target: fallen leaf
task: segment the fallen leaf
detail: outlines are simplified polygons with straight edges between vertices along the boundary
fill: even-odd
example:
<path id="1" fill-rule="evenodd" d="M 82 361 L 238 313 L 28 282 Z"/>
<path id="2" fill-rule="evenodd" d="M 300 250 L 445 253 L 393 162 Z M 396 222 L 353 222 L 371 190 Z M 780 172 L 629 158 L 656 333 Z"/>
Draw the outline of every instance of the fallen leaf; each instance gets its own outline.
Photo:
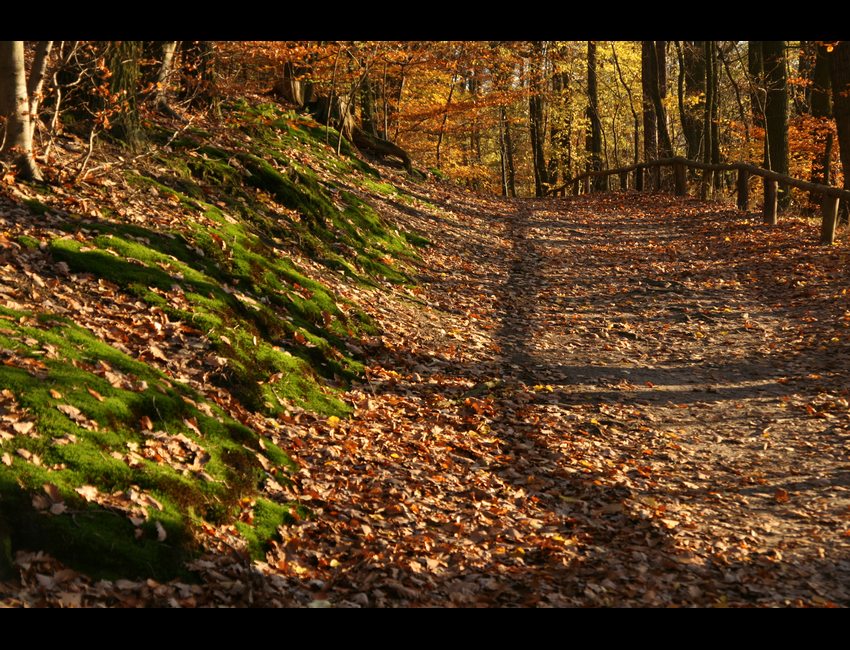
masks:
<path id="1" fill-rule="evenodd" d="M 53 502 L 59 502 L 64 501 L 58 488 L 56 485 L 49 483 L 43 485 L 43 490 Z"/>
<path id="2" fill-rule="evenodd" d="M 55 406 L 59 411 L 66 415 L 73 420 L 77 421 L 81 419 L 85 419 L 80 410 L 72 405 L 66 404 L 60 404 Z"/>
<path id="3" fill-rule="evenodd" d="M 93 389 L 88 387 L 87 386 L 87 391 L 97 400 L 102 403 L 105 399 L 102 395 Z"/>
<path id="4" fill-rule="evenodd" d="M 15 431 L 20 434 L 25 435 L 29 433 L 33 428 L 36 424 L 33 422 L 15 422 L 12 426 Z"/>
<path id="5" fill-rule="evenodd" d="M 98 490 L 95 486 L 89 485 L 85 485 L 78 488 L 75 488 L 75 492 L 79 494 L 88 502 L 94 501 L 98 495 Z"/>

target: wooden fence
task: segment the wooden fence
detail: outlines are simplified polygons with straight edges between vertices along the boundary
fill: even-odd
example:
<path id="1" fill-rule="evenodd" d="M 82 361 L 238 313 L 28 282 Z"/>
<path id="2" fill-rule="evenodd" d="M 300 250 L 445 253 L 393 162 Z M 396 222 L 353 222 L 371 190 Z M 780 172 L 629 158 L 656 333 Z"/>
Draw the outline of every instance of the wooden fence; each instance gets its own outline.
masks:
<path id="1" fill-rule="evenodd" d="M 643 192 L 647 183 L 647 170 L 658 168 L 651 180 L 658 191 L 662 185 L 662 169 L 671 168 L 676 195 L 688 196 L 688 169 L 703 169 L 702 184 L 704 192 L 713 185 L 715 173 L 737 171 L 737 209 L 747 212 L 749 208 L 749 176 L 762 177 L 764 196 L 763 214 L 765 223 L 773 225 L 777 224 L 777 198 L 779 185 L 801 189 L 820 197 L 822 219 L 820 241 L 824 244 L 833 244 L 835 236 L 839 200 L 850 201 L 850 191 L 830 186 L 805 181 L 745 163 L 711 164 L 694 161 L 679 156 L 614 169 L 586 172 L 561 185 L 549 190 L 550 195 L 565 196 L 568 187 L 578 196 L 583 185 L 585 192 L 593 191 L 591 179 L 603 178 L 603 190 L 609 190 L 609 176 L 618 176 L 620 190 L 629 189 L 629 176 L 633 175 L 632 188 Z"/>

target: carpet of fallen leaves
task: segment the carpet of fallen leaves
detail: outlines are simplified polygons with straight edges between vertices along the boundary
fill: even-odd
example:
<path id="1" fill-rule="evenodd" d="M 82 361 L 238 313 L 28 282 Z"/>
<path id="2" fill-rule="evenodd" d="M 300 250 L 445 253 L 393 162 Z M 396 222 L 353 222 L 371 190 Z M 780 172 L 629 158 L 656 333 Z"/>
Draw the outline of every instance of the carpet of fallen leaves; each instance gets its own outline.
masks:
<path id="1" fill-rule="evenodd" d="M 850 413 L 846 378 L 850 352 L 850 301 L 846 294 L 847 245 L 818 246 L 816 224 L 789 219 L 772 228 L 720 204 L 634 193 L 545 200 L 507 200 L 475 196 L 447 186 L 410 186 L 439 210 L 424 211 L 386 199 L 380 207 L 387 216 L 428 236 L 435 245 L 424 251 L 419 286 L 384 292 L 342 285 L 338 290 L 372 311 L 384 333 L 359 343 L 372 359 L 365 380 L 346 394 L 356 411 L 349 421 L 297 412 L 279 423 L 240 413 L 291 453 L 301 468 L 292 487 L 276 486 L 311 509 L 313 516 L 281 530 L 282 539 L 261 563 L 247 561 L 223 530 L 210 535 L 209 553 L 193 564 L 200 583 L 88 579 L 38 552 L 18 553 L 19 581 L 0 584 L 0 602 L 7 606 L 307 606 L 311 607 L 698 606 L 850 606 Z M 106 306 L 92 304 L 98 288 L 56 281 L 53 297 L 74 289 L 57 308 L 93 310 L 91 319 L 146 319 L 143 308 L 119 297 Z M 159 360 L 145 340 L 151 362 L 193 364 L 169 353 Z M 132 354 L 143 355 L 143 344 L 121 339 Z M 29 292 L 48 293 L 30 282 Z"/>

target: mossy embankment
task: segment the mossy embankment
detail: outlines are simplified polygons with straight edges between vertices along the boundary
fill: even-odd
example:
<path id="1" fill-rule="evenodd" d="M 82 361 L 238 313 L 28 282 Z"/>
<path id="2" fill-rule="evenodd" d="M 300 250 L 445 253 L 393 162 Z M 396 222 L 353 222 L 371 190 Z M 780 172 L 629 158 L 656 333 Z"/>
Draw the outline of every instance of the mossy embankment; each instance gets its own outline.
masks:
<path id="1" fill-rule="evenodd" d="M 313 121 L 276 107 L 240 101 L 223 107 L 226 121 L 213 132 L 187 128 L 176 138 L 164 132 L 151 164 L 121 171 L 121 182 L 145 200 L 122 209 L 110 194 L 115 183 L 104 184 L 100 218 L 65 212 L 46 236 L 20 236 L 20 246 L 65 268 L 61 282 L 84 278 L 108 283 L 189 337 L 214 368 L 203 376 L 211 385 L 234 396 L 241 410 L 274 420 L 296 407 L 323 416 L 345 417 L 349 411 L 340 391 L 364 369 L 353 342 L 376 329 L 363 311 L 336 291 L 335 281 L 377 290 L 389 283 L 408 283 L 420 236 L 397 231 L 369 206 L 368 194 L 403 195 L 344 147 L 340 157 L 325 141 L 336 143 L 336 134 Z M 14 548 L 43 549 L 80 568 L 99 575 L 168 577 L 183 571 L 184 562 L 199 549 L 203 532 L 223 526 L 245 538 L 249 552 L 258 557 L 297 505 L 282 497 L 293 462 L 269 438 L 238 420 L 198 385 L 185 382 L 163 363 L 172 351 L 159 341 L 155 358 L 120 352 L 79 319 L 29 307 L 21 310 L 0 306 L 0 435 L 0 536 Z M 39 215 L 52 213 L 50 197 L 29 205 Z"/>

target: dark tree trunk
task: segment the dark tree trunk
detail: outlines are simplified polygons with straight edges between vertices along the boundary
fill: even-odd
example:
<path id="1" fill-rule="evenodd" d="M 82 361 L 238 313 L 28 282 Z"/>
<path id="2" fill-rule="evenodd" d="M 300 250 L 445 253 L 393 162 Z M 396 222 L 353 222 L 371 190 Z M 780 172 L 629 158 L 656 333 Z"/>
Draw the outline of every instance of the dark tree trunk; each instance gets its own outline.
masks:
<path id="1" fill-rule="evenodd" d="M 811 83 L 806 87 L 808 92 L 808 104 L 812 117 L 817 119 L 814 136 L 818 153 L 812 162 L 812 182 L 830 184 L 830 164 L 833 134 L 830 118 L 832 117 L 832 107 L 830 93 L 831 86 L 830 73 L 830 59 L 825 45 L 818 45 L 815 54 L 815 60 L 812 70 Z M 812 196 L 812 202 L 818 202 L 820 197 Z"/>
<path id="2" fill-rule="evenodd" d="M 452 75 L 450 83 L 450 87 L 443 113 L 441 124 L 436 145 L 436 165 L 439 170 L 442 166 L 441 153 L 442 145 L 450 107 L 452 100 L 457 80 L 457 69 L 459 61 L 459 57 L 455 64 L 455 69 Z"/>
<path id="3" fill-rule="evenodd" d="M 530 138 L 532 153 L 535 190 L 535 196 L 540 197 L 544 196 L 548 180 L 544 149 L 545 133 L 543 123 L 543 97 L 538 94 L 532 94 L 529 99 L 529 116 Z"/>
<path id="4" fill-rule="evenodd" d="M 186 69 L 186 81 L 184 95 L 190 106 L 197 107 L 212 107 L 217 110 L 219 100 L 216 77 L 215 60 L 215 50 L 212 41 L 189 41 L 182 44 L 181 48 Z"/>
<path id="5" fill-rule="evenodd" d="M 719 149 L 716 142 L 717 132 L 715 121 L 717 111 L 715 49 L 715 41 L 705 41 L 703 46 L 705 65 L 705 101 L 703 125 L 703 161 L 707 163 L 715 162 L 715 157 L 719 158 Z M 704 195 L 716 184 L 715 174 L 711 171 L 705 170 L 702 191 Z"/>
<path id="6" fill-rule="evenodd" d="M 559 178 L 566 179 L 568 175 L 568 166 L 570 147 L 571 146 L 568 131 L 568 125 L 558 120 L 552 118 L 550 130 L 550 140 L 552 154 L 549 161 L 548 174 L 550 185 L 557 184 Z M 569 78 L 567 73 L 556 73 L 553 77 L 553 96 L 563 105 L 563 100 L 569 85 Z M 563 113 L 569 122 L 569 111 L 564 109 Z"/>
<path id="7" fill-rule="evenodd" d="M 745 141 L 750 142 L 750 131 L 749 122 L 742 98 L 740 87 L 733 74 L 728 61 L 727 54 L 722 47 L 718 47 L 717 52 L 719 61 L 722 65 L 734 93 L 739 112 L 739 116 L 745 132 Z M 735 45 L 733 42 L 732 46 L 734 49 Z"/>
<path id="8" fill-rule="evenodd" d="M 766 104 L 765 108 L 766 128 L 765 165 L 768 169 L 784 174 L 788 174 L 789 168 L 788 139 L 788 92 L 785 47 L 785 41 L 762 41 L 764 73 L 766 85 Z M 780 187 L 777 204 L 784 209 L 789 205 L 790 197 L 787 187 Z"/>
<path id="9" fill-rule="evenodd" d="M 838 133 L 839 148 L 844 178 L 843 183 L 844 189 L 850 189 L 850 41 L 841 41 L 834 49 L 830 56 L 830 73 L 832 89 L 833 107 Z M 843 210 L 845 216 L 847 211 L 846 201 Z"/>
<path id="10" fill-rule="evenodd" d="M 363 79 L 360 87 L 361 111 L 361 121 L 363 130 L 376 137 L 380 134 L 377 122 L 377 115 L 375 94 L 373 85 L 368 74 Z"/>
<path id="11" fill-rule="evenodd" d="M 652 97 L 654 88 L 657 84 L 657 78 L 652 63 L 654 46 L 652 41 L 641 41 L 641 47 L 642 93 L 643 115 L 644 162 L 657 159 L 658 155 L 657 132 L 657 118 Z"/>
<path id="12" fill-rule="evenodd" d="M 599 118 L 598 103 L 597 65 L 596 58 L 596 41 L 588 41 L 587 56 L 587 78 L 588 100 L 587 116 L 589 123 L 586 139 L 586 148 L 589 155 L 588 166 L 589 170 L 597 171 L 602 169 L 602 140 L 601 123 Z M 600 176 L 593 179 L 593 183 L 596 189 L 601 189 L 606 180 Z"/>
<path id="13" fill-rule="evenodd" d="M 133 151 L 138 150 L 145 139 L 138 108 L 140 85 L 140 60 L 144 45 L 139 41 L 117 41 L 108 44 L 108 65 L 111 73 L 110 82 L 111 93 L 119 99 L 115 116 L 112 120 L 111 134 L 123 142 Z"/>
<path id="14" fill-rule="evenodd" d="M 748 41 L 748 70 L 750 81 L 750 89 L 751 111 L 753 124 L 757 127 L 761 128 L 765 128 L 765 112 L 766 100 L 764 86 L 764 66 L 762 46 L 762 41 Z"/>
<path id="15" fill-rule="evenodd" d="M 706 91 L 706 65 L 703 41 L 683 41 L 681 48 L 680 63 L 683 84 L 684 88 L 680 90 L 680 102 L 679 106 L 683 131 L 687 147 L 687 157 L 692 160 L 699 160 L 703 145 L 703 125 L 705 109 Z"/>
<path id="16" fill-rule="evenodd" d="M 513 154 L 513 147 L 510 130 L 510 123 L 507 117 L 507 112 L 505 106 L 500 106 L 500 148 L 502 168 L 502 184 L 504 196 L 516 197 L 515 168 Z"/>
<path id="17" fill-rule="evenodd" d="M 654 48 L 649 48 L 649 54 L 651 58 L 650 64 L 655 82 L 651 90 L 651 97 L 655 113 L 658 132 L 658 154 L 660 158 L 672 157 L 673 151 L 668 129 L 666 111 L 663 100 L 666 95 L 666 41 L 657 41 Z"/>
<path id="18" fill-rule="evenodd" d="M 544 44 L 537 40 L 533 44 L 534 57 L 529 66 L 529 127 L 534 179 L 535 196 L 544 197 L 548 183 L 547 171 L 544 148 L 546 136 L 544 121 L 544 81 L 543 77 L 544 59 Z"/>

